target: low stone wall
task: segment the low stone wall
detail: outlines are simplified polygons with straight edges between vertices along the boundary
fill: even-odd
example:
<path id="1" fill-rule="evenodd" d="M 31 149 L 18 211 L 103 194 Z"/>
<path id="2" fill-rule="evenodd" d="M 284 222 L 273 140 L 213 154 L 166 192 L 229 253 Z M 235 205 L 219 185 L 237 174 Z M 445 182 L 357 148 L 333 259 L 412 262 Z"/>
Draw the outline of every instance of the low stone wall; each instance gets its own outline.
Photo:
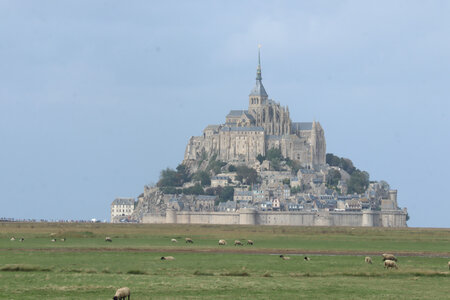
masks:
<path id="1" fill-rule="evenodd" d="M 142 223 L 149 223 L 186 224 L 202 224 L 257 225 L 275 225 L 298 226 L 363 226 L 372 227 L 376 226 L 387 227 L 406 227 L 406 213 L 398 210 L 388 211 L 372 211 L 340 212 L 329 211 L 309 212 L 294 212 L 258 211 L 251 209 L 243 209 L 238 212 L 178 212 L 174 210 L 168 209 L 165 216 L 161 215 L 147 214 L 143 216 Z"/>

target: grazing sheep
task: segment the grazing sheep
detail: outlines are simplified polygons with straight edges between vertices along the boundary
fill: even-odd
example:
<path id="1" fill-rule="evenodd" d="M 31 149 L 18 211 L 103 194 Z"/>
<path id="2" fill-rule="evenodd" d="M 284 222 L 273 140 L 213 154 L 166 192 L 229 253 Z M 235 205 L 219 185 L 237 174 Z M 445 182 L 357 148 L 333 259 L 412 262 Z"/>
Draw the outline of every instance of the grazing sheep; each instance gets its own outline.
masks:
<path id="1" fill-rule="evenodd" d="M 60 241 L 65 242 L 66 240 L 66 238 L 61 238 Z"/>
<path id="2" fill-rule="evenodd" d="M 111 237 L 105 237 L 105 242 L 112 242 L 112 241 Z"/>
<path id="3" fill-rule="evenodd" d="M 222 240 L 219 240 L 218 244 L 221 245 L 226 245 L 227 244 L 226 240 L 220 239 Z"/>
<path id="4" fill-rule="evenodd" d="M 172 243 L 177 243 L 177 240 L 173 238 L 171 240 Z"/>
<path id="5" fill-rule="evenodd" d="M 384 261 L 388 260 L 397 261 L 397 258 L 392 254 L 382 254 L 383 260 Z"/>
<path id="6" fill-rule="evenodd" d="M 278 256 L 284 260 L 290 260 L 290 257 L 285 256 L 283 255 Z"/>
<path id="7" fill-rule="evenodd" d="M 238 245 L 243 246 L 242 242 L 238 240 L 235 240 L 234 244 L 235 246 Z"/>
<path id="8" fill-rule="evenodd" d="M 190 238 L 185 238 L 185 242 L 188 243 L 194 243 L 192 239 Z"/>
<path id="9" fill-rule="evenodd" d="M 24 240 L 24 238 L 22 237 L 18 240 L 21 242 L 25 241 Z"/>
<path id="10" fill-rule="evenodd" d="M 15 241 L 16 239 L 14 236 L 10 238 L 10 241 Z"/>
<path id="11" fill-rule="evenodd" d="M 172 256 L 165 256 L 161 257 L 161 260 L 174 260 L 176 259 Z"/>
<path id="12" fill-rule="evenodd" d="M 310 258 L 306 256 L 304 258 L 305 261 L 310 261 Z"/>
<path id="13" fill-rule="evenodd" d="M 384 263 L 384 268 L 388 268 L 386 269 L 393 268 L 398 269 L 398 267 L 395 261 L 391 260 L 385 260 Z"/>
<path id="14" fill-rule="evenodd" d="M 56 239 L 54 238 L 50 241 L 52 242 L 56 242 Z"/>
<path id="15" fill-rule="evenodd" d="M 371 257 L 365 257 L 365 263 L 372 264 L 372 261 Z"/>
<path id="16" fill-rule="evenodd" d="M 254 242 L 251 240 L 247 240 L 247 245 L 254 245 Z"/>
<path id="17" fill-rule="evenodd" d="M 119 288 L 116 292 L 114 298 L 113 296 L 113 300 L 125 300 L 127 298 L 129 300 L 130 298 L 130 289 L 127 287 L 122 287 L 124 288 Z"/>

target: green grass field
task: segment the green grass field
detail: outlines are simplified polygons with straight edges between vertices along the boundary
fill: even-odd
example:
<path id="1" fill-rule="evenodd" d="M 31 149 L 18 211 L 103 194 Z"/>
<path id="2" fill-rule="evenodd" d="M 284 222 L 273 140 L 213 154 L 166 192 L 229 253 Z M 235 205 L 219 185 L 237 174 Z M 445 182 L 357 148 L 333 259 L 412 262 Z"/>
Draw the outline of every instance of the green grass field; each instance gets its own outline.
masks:
<path id="1" fill-rule="evenodd" d="M 111 299 L 116 289 L 123 286 L 130 287 L 133 299 L 311 299 L 450 299 L 450 275 L 447 264 L 450 256 L 450 229 L 400 229 L 325 227 L 276 227 L 196 225 L 80 224 L 42 223 L 0 223 L 0 292 L 8 299 Z M 399 256 L 399 270 L 384 270 L 380 253 L 390 252 Z M 234 239 L 244 240 L 253 239 L 255 246 L 232 246 Z M 175 257 L 175 261 L 160 261 L 162 255 L 171 255 Z M 9 241 L 11 236 L 24 237 L 25 242 Z M 365 255 L 370 255 L 374 263 L 370 265 L 364 263 Z M 218 246 L 217 241 L 222 238 L 228 241 L 228 246 Z M 184 237 L 192 237 L 194 244 L 184 244 Z M 278 254 L 290 255 L 291 259 L 283 262 Z M 104 242 L 105 235 L 113 238 L 112 244 Z M 303 261 L 304 255 L 308 255 L 312 261 Z M 177 238 L 179 243 L 171 243 L 170 238 Z M 51 237 L 56 237 L 58 242 L 51 242 Z M 58 241 L 65 236 L 66 242 Z"/>

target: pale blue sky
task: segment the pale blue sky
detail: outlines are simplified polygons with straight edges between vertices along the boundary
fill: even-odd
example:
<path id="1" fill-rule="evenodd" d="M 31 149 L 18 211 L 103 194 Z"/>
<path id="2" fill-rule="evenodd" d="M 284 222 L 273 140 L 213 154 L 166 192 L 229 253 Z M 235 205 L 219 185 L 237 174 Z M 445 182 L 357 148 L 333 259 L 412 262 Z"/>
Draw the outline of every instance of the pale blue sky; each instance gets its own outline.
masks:
<path id="1" fill-rule="evenodd" d="M 167 1 L 163 3 L 147 1 L 0 1 L 0 217 L 63 219 L 109 219 L 109 204 L 118 196 L 138 196 L 146 184 L 157 181 L 161 168 L 176 167 L 182 160 L 189 136 L 200 135 L 206 125 L 223 122 L 229 109 L 247 109 L 248 94 L 254 84 L 258 43 L 262 44 L 262 72 L 264 85 L 270 97 L 289 107 L 293 121 L 320 121 L 325 131 L 328 152 L 352 159 L 357 167 L 369 172 L 372 180 L 385 180 L 398 190 L 399 206 L 408 208 L 411 218 L 409 226 L 450 227 L 448 182 L 450 138 L 450 70 L 450 1 L 282 1 Z"/>

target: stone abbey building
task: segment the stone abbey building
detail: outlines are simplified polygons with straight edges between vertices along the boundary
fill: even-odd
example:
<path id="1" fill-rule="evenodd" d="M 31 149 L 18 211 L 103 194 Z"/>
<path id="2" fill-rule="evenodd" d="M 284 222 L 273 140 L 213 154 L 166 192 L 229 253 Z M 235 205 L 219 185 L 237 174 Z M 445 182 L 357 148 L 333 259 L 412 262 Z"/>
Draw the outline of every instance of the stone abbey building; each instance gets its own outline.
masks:
<path id="1" fill-rule="evenodd" d="M 207 126 L 201 136 L 191 137 L 186 148 L 183 164 L 190 165 L 194 162 L 216 155 L 219 160 L 232 163 L 243 163 L 248 164 L 254 162 L 259 154 L 264 156 L 267 150 L 273 148 L 280 149 L 283 156 L 290 159 L 299 161 L 303 168 L 318 169 L 326 165 L 326 144 L 323 130 L 319 122 L 292 122 L 290 118 L 289 109 L 269 98 L 262 82 L 260 56 L 258 52 L 258 62 L 256 84 L 250 93 L 248 110 L 231 110 L 227 116 L 225 124 Z"/>

